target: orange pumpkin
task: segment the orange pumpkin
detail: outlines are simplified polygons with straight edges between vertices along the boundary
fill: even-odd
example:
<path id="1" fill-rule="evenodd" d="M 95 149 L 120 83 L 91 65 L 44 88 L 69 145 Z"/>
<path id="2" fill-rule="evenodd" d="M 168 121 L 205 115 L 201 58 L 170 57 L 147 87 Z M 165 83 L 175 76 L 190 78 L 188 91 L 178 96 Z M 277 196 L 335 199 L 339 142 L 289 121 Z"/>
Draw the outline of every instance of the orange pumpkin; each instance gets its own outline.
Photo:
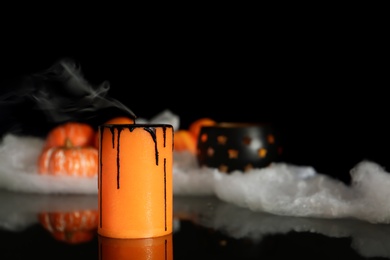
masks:
<path id="1" fill-rule="evenodd" d="M 38 159 L 38 173 L 44 175 L 56 175 L 54 176 L 64 175 L 80 177 L 93 177 L 97 175 L 98 171 L 98 150 L 94 147 L 76 147 L 71 144 L 68 139 L 65 146 L 61 146 L 48 148 L 43 150 L 40 155 Z"/>
<path id="2" fill-rule="evenodd" d="M 90 125 L 85 123 L 73 122 L 67 122 L 56 127 L 51 130 L 48 134 L 45 141 L 44 149 L 60 146 L 64 146 L 68 140 L 71 142 L 73 146 L 90 146 L 94 145 L 95 129 Z"/>
<path id="3" fill-rule="evenodd" d="M 192 153 L 192 154 L 196 154 L 197 152 L 197 141 L 199 133 L 200 133 L 201 127 L 206 126 L 210 126 L 215 125 L 218 123 L 216 121 L 210 118 L 206 117 L 202 118 L 200 118 L 194 121 L 190 124 L 188 129 L 180 129 L 176 131 L 175 130 L 174 141 L 174 150 L 177 151 L 188 151 Z"/>
<path id="4" fill-rule="evenodd" d="M 192 154 L 196 154 L 197 146 L 197 141 L 191 133 L 187 130 L 183 129 L 180 129 L 174 132 L 174 150 L 177 151 L 188 151 L 192 153 Z"/>
<path id="5" fill-rule="evenodd" d="M 188 129 L 191 134 L 197 139 L 199 135 L 200 131 L 203 126 L 213 126 L 217 124 L 217 122 L 216 121 L 212 119 L 207 117 L 202 117 L 204 118 L 200 118 L 194 121 L 190 124 Z"/>
<path id="6" fill-rule="evenodd" d="M 95 236 L 98 223 L 98 210 L 78 210 L 80 211 L 64 212 L 43 212 L 38 215 L 39 221 L 44 228 L 51 233 L 54 238 L 60 241 L 66 242 L 72 244 L 76 244 L 86 242 L 91 240 Z"/>

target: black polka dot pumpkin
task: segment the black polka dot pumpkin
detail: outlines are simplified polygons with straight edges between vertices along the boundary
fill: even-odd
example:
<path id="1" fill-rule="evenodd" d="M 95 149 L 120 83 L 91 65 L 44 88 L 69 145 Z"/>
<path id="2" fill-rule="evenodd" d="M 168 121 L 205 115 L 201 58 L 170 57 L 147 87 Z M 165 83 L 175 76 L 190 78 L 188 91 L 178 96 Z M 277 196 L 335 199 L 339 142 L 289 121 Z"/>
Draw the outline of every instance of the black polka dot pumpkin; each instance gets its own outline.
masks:
<path id="1" fill-rule="evenodd" d="M 265 167 L 279 159 L 282 151 L 280 142 L 274 127 L 270 124 L 229 123 L 219 123 L 213 126 L 203 126 L 198 137 L 197 154 L 197 159 L 200 166 L 204 166 L 216 168 L 220 171 L 226 173 L 230 173 L 236 170 L 246 172 L 252 169 Z"/>

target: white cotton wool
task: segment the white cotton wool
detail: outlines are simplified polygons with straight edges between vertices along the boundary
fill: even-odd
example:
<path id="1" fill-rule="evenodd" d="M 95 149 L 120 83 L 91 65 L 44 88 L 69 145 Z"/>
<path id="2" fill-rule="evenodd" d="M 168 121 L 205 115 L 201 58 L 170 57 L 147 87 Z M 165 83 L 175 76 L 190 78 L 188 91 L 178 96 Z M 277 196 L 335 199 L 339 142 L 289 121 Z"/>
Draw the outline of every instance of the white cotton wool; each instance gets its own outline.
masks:
<path id="1" fill-rule="evenodd" d="M 265 212 L 283 216 L 311 217 L 332 219 L 339 218 L 353 218 L 374 223 L 390 224 L 390 204 L 387 200 L 390 196 L 390 173 L 373 161 L 362 161 L 351 170 L 351 185 L 346 184 L 325 174 L 316 172 L 313 167 L 288 164 L 281 162 L 272 164 L 268 167 L 244 172 L 236 171 L 229 174 L 223 173 L 213 168 L 199 167 L 195 156 L 189 152 L 174 152 L 173 159 L 173 195 L 215 196 L 222 201 L 241 207 L 247 208 L 254 212 Z M 0 188 L 20 192 L 82 194 L 97 194 L 97 178 L 82 178 L 50 176 L 44 176 L 37 174 L 36 161 L 44 143 L 42 139 L 31 137 L 22 137 L 9 134 L 5 136 L 0 145 Z M 153 123 L 171 123 L 178 127 L 179 123 L 177 116 L 167 110 L 153 118 Z"/>

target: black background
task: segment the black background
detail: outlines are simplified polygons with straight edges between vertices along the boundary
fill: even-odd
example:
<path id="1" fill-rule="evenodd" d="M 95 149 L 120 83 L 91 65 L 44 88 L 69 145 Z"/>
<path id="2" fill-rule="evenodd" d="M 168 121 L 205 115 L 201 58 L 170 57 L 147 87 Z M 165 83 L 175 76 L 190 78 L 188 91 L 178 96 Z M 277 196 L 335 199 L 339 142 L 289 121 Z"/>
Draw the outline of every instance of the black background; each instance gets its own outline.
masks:
<path id="1" fill-rule="evenodd" d="M 67 28 L 29 27 L 28 23 L 4 37 L 1 61 L 2 94 L 12 91 L 11 81 L 21 76 L 42 71 L 60 59 L 66 57 L 74 59 L 79 64 L 86 79 L 95 86 L 107 80 L 110 85 L 109 95 L 125 104 L 139 117 L 150 118 L 167 108 L 180 117 L 180 128 L 187 128 L 192 121 L 202 117 L 210 117 L 217 121 L 272 122 L 280 129 L 284 144 L 284 161 L 300 165 L 312 165 L 317 171 L 348 181 L 350 169 L 363 160 L 372 160 L 385 167 L 390 167 L 388 148 L 390 144 L 388 120 L 388 54 L 385 36 L 377 25 L 381 25 L 380 17 L 362 17 L 337 23 L 325 16 L 313 22 L 315 14 L 308 20 L 297 19 L 280 21 L 276 19 L 266 22 L 251 16 L 242 19 L 237 17 L 209 19 L 183 14 L 179 18 L 143 19 L 119 24 L 107 25 L 108 17 L 104 21 L 97 19 L 89 24 L 70 24 Z M 38 125 L 34 112 L 26 109 L 24 122 L 29 130 Z M 2 106 L 1 111 L 2 121 L 7 121 L 7 106 Z"/>
<path id="2" fill-rule="evenodd" d="M 299 165 L 311 165 L 318 171 L 348 182 L 350 170 L 361 160 L 372 160 L 390 170 L 389 149 L 390 144 L 389 107 L 389 68 L 388 15 L 379 14 L 383 7 L 352 4 L 314 7 L 306 3 L 302 6 L 278 6 L 273 9 L 262 7 L 233 8 L 226 11 L 226 2 L 215 8 L 208 6 L 168 6 L 168 10 L 153 5 L 141 10 L 132 6 L 110 8 L 106 2 L 103 10 L 95 10 L 96 2 L 84 9 L 62 3 L 58 8 L 43 7 L 39 13 L 21 4 L 13 14 L 4 6 L 0 26 L 1 53 L 0 58 L 0 134 L 7 133 L 11 123 L 9 114 L 17 112 L 27 134 L 45 133 L 48 127 L 40 114 L 22 105 L 17 108 L 1 103 L 3 95 L 13 91 L 15 79 L 44 70 L 63 57 L 70 57 L 79 63 L 86 79 L 93 84 L 100 84 L 104 81 L 110 81 L 110 95 L 127 105 L 139 117 L 150 118 L 166 108 L 180 116 L 180 126 L 185 129 L 192 121 L 202 117 L 209 117 L 219 121 L 273 122 L 282 134 L 284 146 L 284 161 Z M 328 259 L 348 254 L 350 259 L 362 259 L 350 250 L 351 241 L 344 237 L 335 242 L 312 233 L 304 233 L 305 240 L 292 233 L 285 236 L 273 235 L 265 238 L 264 246 L 253 247 L 254 255 L 264 254 L 273 259 L 305 255 Z M 10 258 L 21 254 L 42 255 L 48 258 L 58 254 L 97 257 L 96 243 L 72 248 L 54 245 L 52 239 L 40 227 L 34 226 L 19 235 L 5 231 L 0 234 Z M 219 254 L 231 259 L 236 256 L 229 249 L 242 248 L 238 252 L 248 251 L 248 243 L 244 240 L 235 241 L 222 252 L 214 246 L 210 232 L 188 224 L 183 227 L 183 234 L 176 235 L 175 253 L 179 259 L 185 250 L 198 256 Z"/>

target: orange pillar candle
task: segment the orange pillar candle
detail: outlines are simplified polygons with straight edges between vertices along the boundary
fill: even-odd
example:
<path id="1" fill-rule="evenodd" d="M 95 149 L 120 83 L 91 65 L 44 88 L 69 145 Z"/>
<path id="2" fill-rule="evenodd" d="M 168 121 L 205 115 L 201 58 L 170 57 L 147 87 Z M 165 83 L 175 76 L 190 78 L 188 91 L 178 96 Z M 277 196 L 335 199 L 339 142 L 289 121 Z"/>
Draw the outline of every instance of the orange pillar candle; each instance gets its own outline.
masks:
<path id="1" fill-rule="evenodd" d="M 146 238 L 162 236 L 172 233 L 173 215 L 172 165 L 173 161 L 173 127 L 168 124 L 105 124 L 99 126 L 99 164 L 98 187 L 98 202 L 99 218 L 98 233 L 103 236 L 114 238 Z"/>
<path id="2" fill-rule="evenodd" d="M 102 260 L 113 260 L 111 259 L 120 260 L 173 260 L 173 251 L 172 234 L 151 238 L 125 239 L 111 238 L 99 236 L 99 259 Z"/>

